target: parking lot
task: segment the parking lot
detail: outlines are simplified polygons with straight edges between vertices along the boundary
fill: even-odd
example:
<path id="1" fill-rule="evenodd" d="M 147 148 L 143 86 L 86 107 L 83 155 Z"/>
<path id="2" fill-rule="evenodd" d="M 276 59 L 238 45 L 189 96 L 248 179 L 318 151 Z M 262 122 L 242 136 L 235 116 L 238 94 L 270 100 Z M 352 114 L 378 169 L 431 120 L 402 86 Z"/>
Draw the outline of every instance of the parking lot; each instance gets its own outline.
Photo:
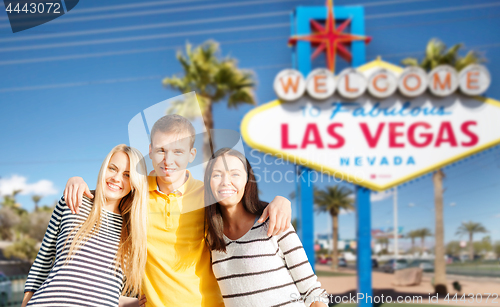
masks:
<path id="1" fill-rule="evenodd" d="M 437 302 L 433 301 L 432 304 L 471 306 L 499 306 L 500 299 L 496 299 L 496 303 L 490 299 L 486 302 L 487 293 L 494 293 L 499 294 L 500 290 L 500 278 L 476 277 L 467 276 L 447 275 L 447 287 L 451 297 L 456 293 L 459 300 L 453 301 L 451 299 L 445 302 L 444 298 L 439 298 Z M 430 293 L 434 291 L 432 283 L 433 273 L 423 273 L 421 285 L 404 287 L 393 285 L 394 275 L 390 273 L 384 273 L 380 267 L 374 269 L 372 274 L 373 296 L 391 296 L 395 302 L 398 296 L 405 297 L 421 296 L 424 304 L 429 302 Z M 356 272 L 353 264 L 348 264 L 348 266 L 339 268 L 339 273 L 326 274 L 326 272 L 332 272 L 331 267 L 327 265 L 316 265 L 316 270 L 319 280 L 324 288 L 331 294 L 338 295 L 345 295 L 349 293 L 356 294 L 357 284 Z M 470 293 L 477 294 L 482 294 L 483 298 L 480 303 L 478 299 L 471 303 L 466 301 L 459 301 L 461 295 Z M 462 286 L 462 291 L 459 293 L 455 291 L 452 284 L 455 281 L 459 281 Z"/>

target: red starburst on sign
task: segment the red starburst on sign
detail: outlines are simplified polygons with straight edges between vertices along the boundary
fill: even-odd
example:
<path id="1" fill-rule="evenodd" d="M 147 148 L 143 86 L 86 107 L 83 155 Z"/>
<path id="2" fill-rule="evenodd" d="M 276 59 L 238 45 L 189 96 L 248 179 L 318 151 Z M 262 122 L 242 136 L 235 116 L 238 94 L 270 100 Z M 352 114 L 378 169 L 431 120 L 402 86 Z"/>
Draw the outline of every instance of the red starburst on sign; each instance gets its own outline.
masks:
<path id="1" fill-rule="evenodd" d="M 342 32 L 350 24 L 351 19 L 346 20 L 335 29 L 335 20 L 333 12 L 333 0 L 327 0 L 327 17 L 325 26 L 322 25 L 314 20 L 310 20 L 312 26 L 315 32 L 311 35 L 293 36 L 289 39 L 289 44 L 294 45 L 299 41 L 308 41 L 317 48 L 312 55 L 312 59 L 316 58 L 321 52 L 325 52 L 327 60 L 328 67 L 334 74 L 335 66 L 335 58 L 337 51 L 340 56 L 348 62 L 351 62 L 352 58 L 352 54 L 347 48 L 351 43 L 353 41 L 365 41 L 365 43 L 369 43 L 371 41 L 371 37 L 360 36 Z"/>

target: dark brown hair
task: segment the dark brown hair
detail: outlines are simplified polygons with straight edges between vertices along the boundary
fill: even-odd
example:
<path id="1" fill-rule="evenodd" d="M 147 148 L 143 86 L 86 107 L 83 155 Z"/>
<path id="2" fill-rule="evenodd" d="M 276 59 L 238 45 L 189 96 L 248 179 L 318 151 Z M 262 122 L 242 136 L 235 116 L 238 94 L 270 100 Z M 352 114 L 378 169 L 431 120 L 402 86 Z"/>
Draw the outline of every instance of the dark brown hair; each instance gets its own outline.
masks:
<path id="1" fill-rule="evenodd" d="M 191 148 L 193 148 L 195 140 L 196 133 L 194 128 L 192 124 L 189 120 L 182 116 L 175 114 L 166 115 L 157 120 L 154 124 L 151 130 L 150 139 L 152 146 L 152 142 L 154 134 L 158 132 L 169 133 L 177 133 L 179 134 L 186 133 L 189 135 Z"/>
<path id="2" fill-rule="evenodd" d="M 211 190 L 210 181 L 214 166 L 218 158 L 227 155 L 236 157 L 244 164 L 247 174 L 247 181 L 242 199 L 243 206 L 247 212 L 260 216 L 267 205 L 267 203 L 259 201 L 257 183 L 252 168 L 250 164 L 243 154 L 238 151 L 228 148 L 222 148 L 214 153 L 208 163 L 205 171 L 204 182 L 205 189 L 204 193 L 205 207 L 205 217 L 206 239 L 206 243 L 211 250 L 226 252 L 226 244 L 223 235 L 224 225 L 219 204 L 216 200 Z"/>

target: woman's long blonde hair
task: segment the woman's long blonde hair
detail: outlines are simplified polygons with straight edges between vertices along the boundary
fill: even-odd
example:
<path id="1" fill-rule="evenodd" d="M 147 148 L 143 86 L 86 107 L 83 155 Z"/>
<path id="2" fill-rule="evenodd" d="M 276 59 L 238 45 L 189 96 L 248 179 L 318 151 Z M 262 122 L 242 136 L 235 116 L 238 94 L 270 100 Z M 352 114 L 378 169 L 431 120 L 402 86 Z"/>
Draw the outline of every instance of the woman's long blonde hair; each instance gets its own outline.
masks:
<path id="1" fill-rule="evenodd" d="M 147 256 L 147 242 L 148 190 L 146 174 L 147 170 L 142 154 L 137 150 L 124 144 L 120 144 L 112 149 L 103 162 L 100 169 L 92 208 L 86 221 L 82 223 L 80 229 L 78 224 L 71 233 L 76 233 L 69 249 L 67 260 L 71 259 L 76 254 L 74 253 L 87 242 L 89 238 L 98 233 L 101 223 L 102 208 L 106 201 L 104 193 L 105 179 L 105 174 L 112 156 L 118 152 L 122 152 L 128 155 L 130 163 L 130 177 L 131 192 L 120 200 L 119 208 L 123 221 L 120 242 L 116 258 L 117 265 L 121 267 L 125 277 L 125 285 L 122 293 L 134 296 L 140 293 Z"/>

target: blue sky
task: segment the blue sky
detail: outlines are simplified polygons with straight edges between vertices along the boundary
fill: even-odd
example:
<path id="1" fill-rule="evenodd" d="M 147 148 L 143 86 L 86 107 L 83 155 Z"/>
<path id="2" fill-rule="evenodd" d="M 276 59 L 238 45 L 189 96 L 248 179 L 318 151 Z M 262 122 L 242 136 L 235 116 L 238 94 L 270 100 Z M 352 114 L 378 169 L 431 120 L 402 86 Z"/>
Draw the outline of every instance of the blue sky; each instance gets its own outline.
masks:
<path id="1" fill-rule="evenodd" d="M 102 160 L 112 147 L 120 143 L 128 143 L 127 125 L 134 115 L 154 104 L 180 94 L 161 87 L 161 79 L 181 71 L 174 54 L 188 41 L 196 45 L 212 38 L 220 42 L 223 54 L 238 58 L 240 67 L 254 70 L 258 81 L 256 94 L 259 105 L 275 99 L 271 81 L 281 69 L 291 67 L 291 52 L 287 45 L 290 28 L 288 14 L 298 5 L 324 5 L 324 0 L 173 1 L 124 1 L 108 0 L 104 7 L 101 1 L 83 0 L 69 13 L 47 24 L 14 34 L 10 30 L 6 13 L 0 13 L 0 177 L 5 187 L 15 175 L 25 179 L 25 192 L 45 191 L 50 193 L 42 199 L 42 204 L 51 204 L 61 195 L 67 178 L 77 175 L 82 177 L 93 187 Z M 500 2 L 491 0 L 470 1 L 460 0 L 335 0 L 334 5 L 365 5 L 366 33 L 374 38 L 367 48 L 367 61 L 381 55 L 384 60 L 397 64 L 404 58 L 410 56 L 421 57 L 427 41 L 435 36 L 449 45 L 461 42 L 465 44 L 464 52 L 470 49 L 480 51 L 488 60 L 487 64 L 493 80 L 487 96 L 500 100 L 500 88 L 495 86 L 500 78 Z M 493 240 L 500 240 L 500 188 L 500 149 L 494 149 L 445 169 L 445 241 L 457 239 L 455 232 L 461 222 L 470 220 L 483 223 Z M 434 228 L 432 177 L 428 176 L 399 187 L 399 222 L 405 231 L 422 227 Z M 229 110 L 222 102 L 214 107 L 215 128 L 238 130 L 241 117 L 253 107 L 245 106 Z M 377 228 L 392 226 L 392 198 L 372 203 L 372 227 Z M 271 200 L 276 194 L 286 196 L 295 189 L 292 183 L 264 183 L 260 185 L 265 200 Z M 355 224 L 354 213 L 340 216 L 340 238 L 355 238 Z M 315 217 L 316 233 L 330 233 L 331 224 L 329 215 L 321 214 Z M 30 211 L 33 207 L 30 195 L 20 195 L 17 200 Z M 268 165 L 267 170 L 292 171 L 292 165 Z M 338 69 L 347 66 L 339 60 Z"/>

